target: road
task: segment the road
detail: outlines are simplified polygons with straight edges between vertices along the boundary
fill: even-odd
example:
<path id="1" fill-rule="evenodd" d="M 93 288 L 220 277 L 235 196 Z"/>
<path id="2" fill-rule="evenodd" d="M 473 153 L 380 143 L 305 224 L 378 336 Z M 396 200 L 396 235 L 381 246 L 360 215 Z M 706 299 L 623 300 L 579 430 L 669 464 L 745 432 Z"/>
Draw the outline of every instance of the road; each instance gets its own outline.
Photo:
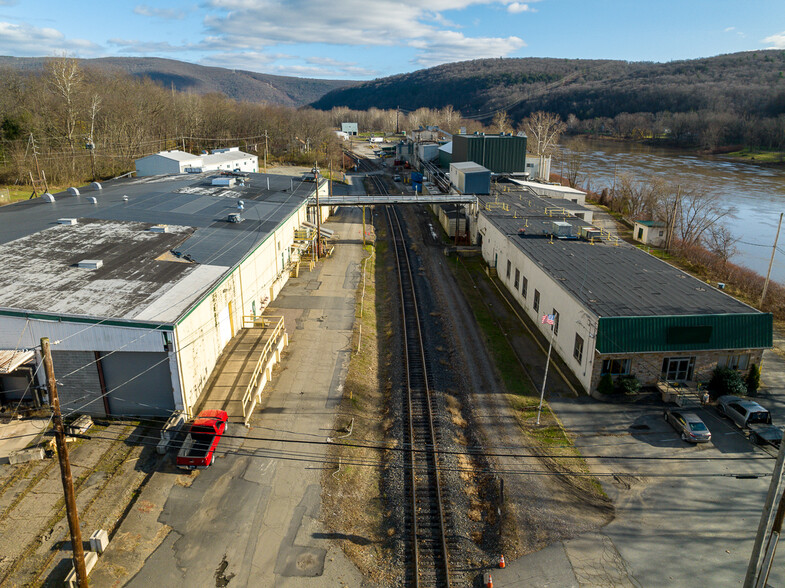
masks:
<path id="1" fill-rule="evenodd" d="M 268 389 L 269 395 L 252 418 L 249 431 L 240 425 L 230 425 L 226 434 L 238 437 L 222 439 L 216 463 L 193 478 L 172 472 L 157 474 L 119 530 L 91 577 L 95 585 L 162 586 L 182 585 L 203 586 L 362 586 L 363 578 L 319 525 L 320 480 L 324 467 L 325 446 L 298 445 L 291 440 L 325 440 L 330 434 L 342 391 L 340 383 L 348 366 L 354 315 L 354 294 L 360 275 L 362 217 L 358 209 L 344 208 L 329 226 L 341 239 L 332 256 L 288 283 L 267 314 L 284 315 L 290 343 Z M 153 553 L 142 562 L 145 551 L 140 542 Z M 157 545 L 149 538 L 160 537 Z"/>

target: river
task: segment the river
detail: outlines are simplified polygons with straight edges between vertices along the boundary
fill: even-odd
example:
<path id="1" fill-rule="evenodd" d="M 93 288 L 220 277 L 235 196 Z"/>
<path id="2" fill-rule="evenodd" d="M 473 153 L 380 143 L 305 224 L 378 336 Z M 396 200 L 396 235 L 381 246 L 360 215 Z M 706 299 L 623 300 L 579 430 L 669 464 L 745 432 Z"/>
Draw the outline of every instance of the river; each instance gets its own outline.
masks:
<path id="1" fill-rule="evenodd" d="M 622 142 L 595 140 L 577 140 L 567 137 L 562 140 L 563 157 L 576 156 L 581 163 L 581 187 L 597 191 L 613 185 L 614 174 L 628 173 L 642 179 L 649 176 L 662 175 L 686 189 L 698 185 L 705 187 L 726 207 L 733 207 L 737 212 L 725 222 L 735 238 L 739 239 L 736 245 L 737 251 L 730 261 L 766 276 L 780 214 L 785 211 L 785 168 L 759 166 L 752 164 L 728 161 L 718 157 L 689 154 L 679 150 Z M 785 226 L 781 234 L 772 270 L 772 279 L 785 284 Z M 555 155 L 550 169 L 554 173 L 562 174 L 562 156 Z"/>

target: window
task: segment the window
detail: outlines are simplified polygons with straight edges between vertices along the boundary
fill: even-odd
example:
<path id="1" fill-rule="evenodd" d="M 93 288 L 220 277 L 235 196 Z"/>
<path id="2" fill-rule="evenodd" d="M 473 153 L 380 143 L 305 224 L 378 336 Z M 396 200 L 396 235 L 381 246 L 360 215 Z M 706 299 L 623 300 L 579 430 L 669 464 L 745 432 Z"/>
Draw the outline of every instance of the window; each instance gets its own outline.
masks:
<path id="1" fill-rule="evenodd" d="M 580 365 L 582 362 L 583 349 L 584 341 L 580 335 L 576 334 L 575 337 L 574 350 L 573 355 Z"/>
<path id="2" fill-rule="evenodd" d="M 554 308 L 552 312 L 552 313 L 554 317 L 554 323 L 553 328 L 554 336 L 558 335 L 559 323 L 559 315 L 558 311 Z"/>
<path id="3" fill-rule="evenodd" d="M 511 262 L 509 259 L 507 262 L 506 277 L 509 278 L 511 274 Z"/>
<path id="4" fill-rule="evenodd" d="M 517 290 L 519 286 L 520 278 L 520 272 L 516 267 L 515 271 L 514 288 Z"/>
<path id="5" fill-rule="evenodd" d="M 695 357 L 679 357 L 677 358 L 664 358 L 662 366 L 661 379 L 668 381 L 674 381 L 681 382 L 688 381 L 692 379 L 695 360 Z"/>
<path id="6" fill-rule="evenodd" d="M 533 304 L 533 308 L 537 313 L 539 310 L 540 298 L 540 294 L 538 290 L 536 289 L 535 288 L 534 295 Z"/>
<path id="7" fill-rule="evenodd" d="M 602 362 L 601 375 L 609 374 L 613 376 L 628 375 L 630 374 L 631 359 L 607 359 Z"/>
<path id="8" fill-rule="evenodd" d="M 750 354 L 737 354 L 735 355 L 729 355 L 718 360 L 718 367 L 725 367 L 740 371 L 746 371 L 749 366 Z"/>
<path id="9" fill-rule="evenodd" d="M 660 230 L 659 232 L 659 236 L 662 237 L 664 236 L 664 230 Z"/>
<path id="10" fill-rule="evenodd" d="M 525 300 L 527 296 L 528 282 L 527 278 L 524 276 L 522 280 L 522 296 Z"/>
<path id="11" fill-rule="evenodd" d="M 639 227 L 637 239 L 640 240 L 642 240 L 643 233 L 643 229 Z"/>

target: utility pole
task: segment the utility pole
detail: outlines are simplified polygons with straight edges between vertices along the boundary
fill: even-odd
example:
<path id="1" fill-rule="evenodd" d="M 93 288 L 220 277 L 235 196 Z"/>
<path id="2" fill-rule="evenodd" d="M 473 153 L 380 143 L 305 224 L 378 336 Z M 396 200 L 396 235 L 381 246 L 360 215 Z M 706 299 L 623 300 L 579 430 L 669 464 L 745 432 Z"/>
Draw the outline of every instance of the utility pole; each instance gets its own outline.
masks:
<path id="1" fill-rule="evenodd" d="M 773 247 L 767 274 L 761 296 L 759 307 L 762 308 L 765 297 L 770 279 L 774 259 L 783 218 L 783 213 L 781 213 Z"/>
<path id="2" fill-rule="evenodd" d="M 782 484 L 783 468 L 785 461 L 785 443 L 781 443 L 778 454 L 760 521 L 744 582 L 744 588 L 753 588 L 756 584 L 756 579 L 761 562 L 763 542 L 767 534 L 768 528 L 772 518 L 773 513 L 772 509 L 776 498 Z"/>
<path id="3" fill-rule="evenodd" d="M 29 147 L 31 145 L 37 171 L 37 180 L 32 180 L 32 173 L 30 177 L 33 182 L 33 195 L 35 196 L 38 190 L 37 186 L 43 183 L 45 191 L 49 191 L 48 185 L 46 181 L 45 174 L 43 174 L 39 164 L 37 148 L 33 134 L 31 131 L 29 138 Z"/>
<path id="4" fill-rule="evenodd" d="M 680 204 L 681 199 L 680 194 L 680 184 L 677 188 L 677 198 L 675 199 L 673 209 L 668 223 L 666 241 L 666 251 L 670 251 L 672 239 L 675 228 L 677 208 Z"/>
<path id="5" fill-rule="evenodd" d="M 268 133 L 266 129 L 264 134 L 265 138 L 264 162 L 264 173 L 267 173 L 267 169 L 268 147 Z"/>
<path id="6" fill-rule="evenodd" d="M 316 161 L 313 170 L 316 193 L 315 192 L 316 200 L 316 218 L 317 224 L 316 247 L 316 261 L 318 261 L 321 254 L 321 231 L 320 227 L 321 223 L 321 212 L 319 200 L 319 185 L 318 176 L 319 172 L 318 165 Z"/>
<path id="7" fill-rule="evenodd" d="M 396 135 L 399 134 L 399 106 L 396 106 Z"/>
<path id="8" fill-rule="evenodd" d="M 49 339 L 45 336 L 41 341 L 41 348 L 48 386 L 50 404 L 52 408 L 55 437 L 64 493 L 64 499 L 71 538 L 73 553 L 73 560 L 79 588 L 88 588 L 88 583 L 84 556 L 84 552 L 79 523 L 72 477 L 65 434 L 63 426 L 59 400 L 50 349 Z"/>

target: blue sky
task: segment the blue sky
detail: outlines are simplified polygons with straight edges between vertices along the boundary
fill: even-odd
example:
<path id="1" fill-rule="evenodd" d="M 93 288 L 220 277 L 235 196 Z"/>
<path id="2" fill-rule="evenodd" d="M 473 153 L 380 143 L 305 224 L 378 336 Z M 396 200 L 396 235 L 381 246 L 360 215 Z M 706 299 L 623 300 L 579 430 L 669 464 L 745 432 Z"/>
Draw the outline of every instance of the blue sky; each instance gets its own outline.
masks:
<path id="1" fill-rule="evenodd" d="M 768 48 L 785 49 L 785 0 L 660 0 L 651 3 L 638 0 L 429 0 L 219 0 L 148 2 L 76 0 L 0 0 L 0 55 L 49 56 L 64 53 L 77 57 L 132 56 L 164 57 L 202 64 L 284 75 L 325 78 L 368 79 L 406 72 L 447 62 L 486 57 L 543 57 L 669 61 Z"/>

